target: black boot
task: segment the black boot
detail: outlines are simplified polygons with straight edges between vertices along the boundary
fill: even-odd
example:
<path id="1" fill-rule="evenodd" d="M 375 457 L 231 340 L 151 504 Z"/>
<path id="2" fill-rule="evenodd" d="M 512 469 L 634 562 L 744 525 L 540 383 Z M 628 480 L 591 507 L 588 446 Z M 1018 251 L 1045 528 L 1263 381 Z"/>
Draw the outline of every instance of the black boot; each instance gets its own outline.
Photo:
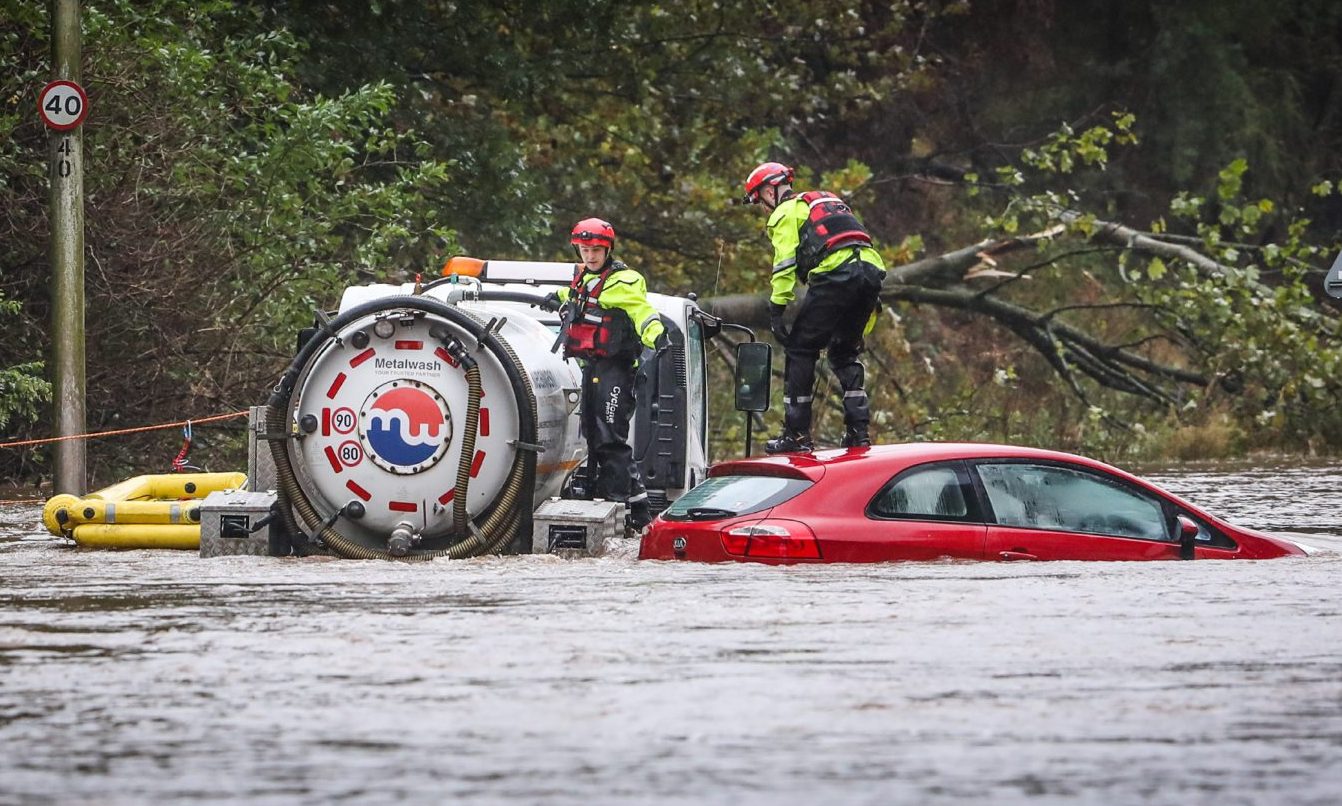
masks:
<path id="1" fill-rule="evenodd" d="M 766 453 L 772 454 L 802 452 L 812 452 L 814 447 L 810 434 L 798 434 L 784 431 L 780 436 L 767 440 L 765 446 Z"/>
<path id="2" fill-rule="evenodd" d="M 629 505 L 629 510 L 626 516 L 626 525 L 636 531 L 640 531 L 646 527 L 653 519 L 648 502 L 646 499 Z"/>
<path id="3" fill-rule="evenodd" d="M 866 426 L 852 427 L 847 428 L 841 444 L 844 448 L 861 447 L 870 447 L 872 443 Z"/>
<path id="4" fill-rule="evenodd" d="M 641 538 L 643 533 L 652 519 L 650 514 L 646 514 L 642 517 L 636 516 L 632 511 L 625 517 L 623 537 L 631 539 L 636 539 Z"/>

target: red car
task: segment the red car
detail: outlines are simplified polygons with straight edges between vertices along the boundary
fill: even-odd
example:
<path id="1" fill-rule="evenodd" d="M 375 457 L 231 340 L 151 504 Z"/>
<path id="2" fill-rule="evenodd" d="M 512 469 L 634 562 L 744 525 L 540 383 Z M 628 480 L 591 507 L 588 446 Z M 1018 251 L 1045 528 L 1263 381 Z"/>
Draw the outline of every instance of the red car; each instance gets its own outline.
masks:
<path id="1" fill-rule="evenodd" d="M 925 443 L 846 449 L 730 461 L 713 466 L 706 480 L 676 501 L 656 519 L 641 541 L 639 558 L 709 562 L 748 561 L 775 564 L 809 562 L 877 562 L 950 558 L 982 560 L 1115 560 L 1260 559 L 1306 554 L 1297 544 L 1225 522 L 1126 472 L 1094 460 L 1055 451 L 989 444 Z"/>

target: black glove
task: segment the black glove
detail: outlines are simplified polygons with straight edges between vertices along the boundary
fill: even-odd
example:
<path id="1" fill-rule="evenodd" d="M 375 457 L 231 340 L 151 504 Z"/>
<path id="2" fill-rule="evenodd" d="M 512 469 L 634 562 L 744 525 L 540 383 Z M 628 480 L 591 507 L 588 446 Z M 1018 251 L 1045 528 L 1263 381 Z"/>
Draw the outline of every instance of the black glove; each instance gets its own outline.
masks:
<path id="1" fill-rule="evenodd" d="M 671 346 L 669 336 L 669 334 L 664 330 L 655 340 L 654 349 L 659 352 L 666 350 Z"/>
<path id="2" fill-rule="evenodd" d="M 770 303 L 770 330 L 777 341 L 781 344 L 786 342 L 790 332 L 783 322 L 783 316 L 787 306 L 783 304 Z"/>
<path id="3" fill-rule="evenodd" d="M 552 291 L 542 299 L 540 306 L 546 310 L 553 311 L 559 311 L 563 304 L 560 299 L 557 291 Z"/>

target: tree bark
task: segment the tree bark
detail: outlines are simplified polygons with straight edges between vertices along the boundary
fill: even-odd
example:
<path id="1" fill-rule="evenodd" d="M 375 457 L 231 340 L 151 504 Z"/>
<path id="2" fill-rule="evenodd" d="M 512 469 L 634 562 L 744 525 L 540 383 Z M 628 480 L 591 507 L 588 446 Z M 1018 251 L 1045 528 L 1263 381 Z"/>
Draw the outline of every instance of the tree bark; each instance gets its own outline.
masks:
<path id="1" fill-rule="evenodd" d="M 996 269 L 996 258 L 1030 249 L 1067 235 L 1069 231 L 1061 224 L 1044 231 L 1021 237 L 985 240 L 941 255 L 926 258 L 889 270 L 881 292 L 882 303 L 904 301 L 968 311 L 988 318 L 1007 329 L 1039 352 L 1078 398 L 1087 400 L 1077 378 L 1084 375 L 1100 385 L 1167 404 L 1178 402 L 1179 392 L 1164 387 L 1161 382 L 1203 387 L 1211 382 L 1208 376 L 1194 370 L 1164 365 L 1115 344 L 1108 344 L 1079 327 L 1057 320 L 1055 312 L 1037 312 L 995 296 L 997 287 L 977 291 L 963 287 L 963 282 L 980 267 L 993 271 L 996 276 L 1013 276 Z M 1207 275 L 1223 275 L 1237 271 L 1185 245 L 1170 243 L 1114 222 L 1097 221 L 1090 240 L 1158 257 L 1185 262 Z M 767 294 L 738 294 L 708 298 L 700 302 L 706 310 L 723 319 L 759 329 L 767 328 L 769 319 Z M 1080 215 L 1069 211 L 1060 217 L 1064 223 L 1074 223 Z M 1113 307 L 1106 304 L 1068 306 L 1068 310 Z"/>

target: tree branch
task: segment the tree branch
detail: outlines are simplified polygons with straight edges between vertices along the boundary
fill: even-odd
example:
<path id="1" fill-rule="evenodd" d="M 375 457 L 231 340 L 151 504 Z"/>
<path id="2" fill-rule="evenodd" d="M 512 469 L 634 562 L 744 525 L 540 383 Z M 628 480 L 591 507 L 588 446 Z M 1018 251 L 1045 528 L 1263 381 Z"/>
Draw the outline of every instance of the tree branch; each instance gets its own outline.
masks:
<path id="1" fill-rule="evenodd" d="M 896 267 L 888 272 L 880 294 L 883 303 L 898 300 L 974 312 L 1001 324 L 1036 350 L 1049 364 L 1077 398 L 1090 405 L 1078 376 L 1088 377 L 1099 385 L 1165 404 L 1176 403 L 1179 395 L 1158 383 L 1162 381 L 1202 387 L 1211 381 L 1202 373 L 1154 361 L 1129 349 L 1161 336 L 1152 336 L 1127 344 L 1111 344 L 1057 318 L 1064 312 L 1124 307 L 1158 311 L 1156 306 L 1135 302 L 1109 302 L 1062 305 L 1041 313 L 1001 299 L 992 295 L 1029 269 L 1013 272 L 1008 280 L 981 291 L 953 287 L 978 267 L 996 271 L 997 258 L 1030 249 L 1070 234 L 1064 225 L 1075 223 L 1081 215 L 1069 210 L 1058 217 L 1064 223 L 1037 233 L 1013 238 L 987 239 L 963 248 Z M 1090 240 L 1106 247 L 1132 250 L 1188 263 L 1205 275 L 1221 276 L 1238 273 L 1238 269 L 1220 263 L 1184 245 L 1163 241 L 1115 222 L 1097 221 Z M 727 320 L 758 328 L 768 326 L 768 305 L 766 296 L 741 294 L 707 298 L 701 303 L 708 311 Z M 1062 258 L 1055 257 L 1038 264 L 1046 265 Z"/>

